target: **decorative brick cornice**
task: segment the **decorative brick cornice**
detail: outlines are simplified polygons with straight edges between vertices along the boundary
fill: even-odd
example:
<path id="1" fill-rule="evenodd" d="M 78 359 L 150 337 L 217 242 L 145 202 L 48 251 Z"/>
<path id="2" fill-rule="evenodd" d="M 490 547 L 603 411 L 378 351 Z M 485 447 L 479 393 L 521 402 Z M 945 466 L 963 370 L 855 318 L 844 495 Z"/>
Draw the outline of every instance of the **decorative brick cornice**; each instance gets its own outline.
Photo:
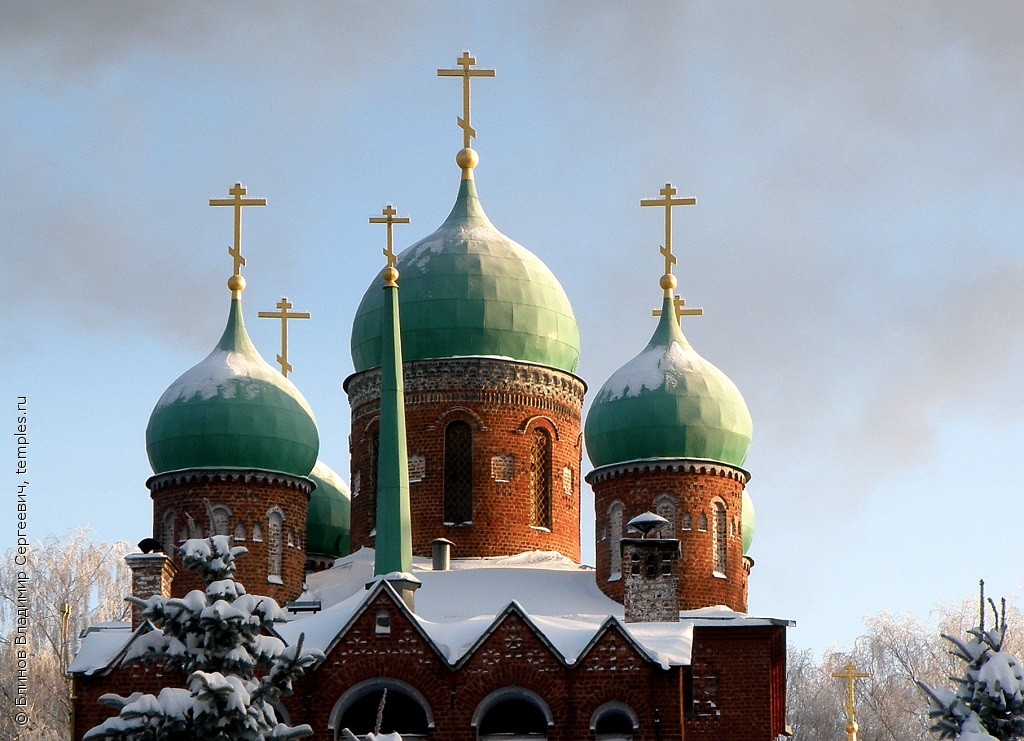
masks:
<path id="1" fill-rule="evenodd" d="M 604 466 L 593 470 L 585 476 L 585 480 L 591 485 L 617 477 L 645 473 L 676 472 L 680 473 L 713 475 L 735 480 L 745 485 L 750 479 L 750 474 L 743 469 L 714 461 L 702 459 L 664 458 L 638 460 Z"/>
<path id="2" fill-rule="evenodd" d="M 508 359 L 481 357 L 464 357 L 406 362 L 403 367 L 406 404 L 429 403 L 492 403 L 516 405 L 526 404 L 570 415 L 581 413 L 586 385 L 579 377 L 550 367 Z M 344 388 L 349 397 L 354 416 L 361 416 L 377 408 L 380 392 L 380 368 L 353 374 L 345 380 Z"/>
<path id="3" fill-rule="evenodd" d="M 191 469 L 169 472 L 152 476 L 145 483 L 152 493 L 171 486 L 185 484 L 234 482 L 278 485 L 302 491 L 308 494 L 315 488 L 314 482 L 304 477 L 258 469 L 240 469 L 219 468 L 215 469 Z"/>

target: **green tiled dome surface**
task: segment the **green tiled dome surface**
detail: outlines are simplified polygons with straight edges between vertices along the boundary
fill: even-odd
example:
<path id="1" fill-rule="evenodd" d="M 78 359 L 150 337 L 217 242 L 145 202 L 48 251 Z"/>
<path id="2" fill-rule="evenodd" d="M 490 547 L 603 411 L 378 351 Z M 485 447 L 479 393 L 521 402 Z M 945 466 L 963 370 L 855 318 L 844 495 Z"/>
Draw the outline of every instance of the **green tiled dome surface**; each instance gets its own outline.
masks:
<path id="1" fill-rule="evenodd" d="M 151 414 L 146 433 L 147 451 L 151 466 L 156 474 L 177 470 L 213 467 L 254 468 L 304 476 L 313 468 L 319 448 L 319 438 L 314 415 L 296 387 L 261 357 L 246 332 L 239 300 L 233 299 L 225 331 L 216 348 L 200 363 L 180 376 L 164 393 Z"/>
<path id="2" fill-rule="evenodd" d="M 756 526 L 756 514 L 752 500 L 747 492 L 744 490 L 742 496 L 741 518 L 743 550 L 743 554 L 747 555 L 752 543 L 754 537 Z"/>
<path id="3" fill-rule="evenodd" d="M 398 258 L 402 350 L 404 361 L 466 356 L 496 356 L 537 363 L 575 373 L 579 359 L 579 329 L 566 294 L 554 275 L 534 254 L 499 232 L 489 221 L 480 205 L 473 180 L 463 180 L 453 211 L 438 230 L 403 251 Z M 351 342 L 353 361 L 357 373 L 381 365 L 381 332 L 384 303 L 383 280 L 379 275 L 364 294 L 354 321 Z"/>
<path id="4" fill-rule="evenodd" d="M 588 454 L 595 467 L 649 458 L 688 458 L 705 459 L 742 467 L 751 441 L 752 421 L 742 396 L 733 382 L 722 372 L 694 351 L 685 338 L 675 318 L 671 300 L 666 299 L 659 325 L 645 350 L 613 374 L 597 394 L 585 423 L 585 437 Z"/>
<path id="5" fill-rule="evenodd" d="M 342 479 L 331 469 L 318 459 L 309 476 L 317 485 L 311 496 L 307 517 L 307 553 L 321 555 L 339 557 L 348 555 L 350 547 L 350 528 L 351 496 L 348 488 Z"/>

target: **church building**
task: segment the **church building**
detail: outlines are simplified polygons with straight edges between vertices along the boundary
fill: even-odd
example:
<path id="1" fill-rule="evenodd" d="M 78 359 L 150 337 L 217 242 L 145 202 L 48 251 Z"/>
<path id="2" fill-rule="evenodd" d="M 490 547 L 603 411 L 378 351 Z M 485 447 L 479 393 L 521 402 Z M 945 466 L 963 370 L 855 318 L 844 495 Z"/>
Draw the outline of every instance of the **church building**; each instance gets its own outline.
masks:
<path id="1" fill-rule="evenodd" d="M 373 731 L 384 693 L 382 729 L 408 739 L 463 741 L 479 739 L 769 741 L 785 736 L 786 620 L 752 614 L 747 603 L 754 521 L 744 462 L 752 436 L 751 416 L 736 384 L 688 344 L 680 317 L 699 313 L 676 296 L 671 218 L 674 207 L 694 204 L 668 184 L 642 205 L 665 210 L 661 309 L 650 323 L 651 341 L 600 386 L 584 421 L 585 381 L 578 376 L 580 331 L 566 293 L 542 260 L 497 229 L 486 214 L 477 190 L 469 91 L 473 79 L 489 76 L 466 51 L 442 76 L 461 77 L 464 101 L 454 207 L 436 231 L 396 253 L 393 226 L 407 221 L 390 204 L 372 221 L 387 227 L 386 267 L 370 281 L 351 326 L 352 373 L 343 383 L 351 411 L 349 487 L 318 459 L 320 443 L 315 415 L 288 375 L 287 349 L 279 357 L 280 371 L 264 360 L 248 336 L 244 319 L 240 221 L 243 208 L 263 204 L 238 183 L 213 204 L 235 209 L 235 240 L 226 329 L 209 356 L 179 377 L 157 401 L 146 432 L 154 522 L 150 552 L 129 555 L 134 595 L 182 597 L 203 584 L 182 566 L 177 547 L 184 539 L 221 534 L 249 550 L 236 575 L 250 593 L 270 595 L 290 611 L 279 637 L 321 650 L 326 656 L 275 709 L 283 723 L 311 725 L 316 739 L 339 739 L 344 728 L 362 737 Z M 124 661 L 133 641 L 155 628 L 135 610 L 132 622 L 91 626 L 70 669 L 75 681 L 75 740 L 115 711 L 98 703 L 100 695 L 183 686 L 185 678 Z M 595 496 L 595 519 L 581 510 L 584 446 L 593 468 L 585 477 Z M 596 567 L 582 564 L 580 528 L 596 528 Z M 275 317 L 287 322 L 291 305 L 283 300 Z M 642 317 L 648 306 L 623 307 Z"/>

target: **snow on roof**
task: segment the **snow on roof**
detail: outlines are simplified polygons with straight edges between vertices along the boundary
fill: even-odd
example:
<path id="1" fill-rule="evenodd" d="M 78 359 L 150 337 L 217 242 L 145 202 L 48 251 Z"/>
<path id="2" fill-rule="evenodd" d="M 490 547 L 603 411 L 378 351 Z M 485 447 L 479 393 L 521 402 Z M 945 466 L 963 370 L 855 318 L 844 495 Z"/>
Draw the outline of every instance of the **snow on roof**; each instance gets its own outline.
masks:
<path id="1" fill-rule="evenodd" d="M 130 623 L 122 622 L 106 622 L 91 626 L 84 631 L 80 648 L 74 659 L 68 668 L 68 672 L 90 674 L 109 666 L 127 645 L 133 636 Z"/>
<path id="2" fill-rule="evenodd" d="M 416 615 L 409 616 L 452 667 L 459 663 L 512 611 L 517 611 L 568 665 L 576 663 L 602 631 L 617 627 L 653 662 L 665 668 L 690 664 L 694 627 L 744 627 L 793 624 L 789 621 L 746 615 L 722 606 L 680 612 L 680 622 L 625 623 L 623 606 L 606 596 L 597 586 L 594 570 L 554 552 L 532 551 L 508 557 L 465 559 L 453 559 L 450 571 L 432 571 L 429 559 L 414 558 L 413 575 L 423 586 L 415 592 Z M 327 653 L 371 599 L 391 586 L 373 574 L 374 550 L 363 548 L 352 555 L 337 559 L 332 568 L 307 576 L 308 587 L 298 600 L 321 602 L 322 610 L 315 613 L 292 613 L 290 621 L 277 627 L 280 637 L 291 645 L 303 634 L 305 647 Z M 127 623 L 101 624 L 90 628 L 69 671 L 89 674 L 109 667 L 139 632 L 132 633 Z M 403 602 L 395 596 L 399 609 L 406 610 Z"/>

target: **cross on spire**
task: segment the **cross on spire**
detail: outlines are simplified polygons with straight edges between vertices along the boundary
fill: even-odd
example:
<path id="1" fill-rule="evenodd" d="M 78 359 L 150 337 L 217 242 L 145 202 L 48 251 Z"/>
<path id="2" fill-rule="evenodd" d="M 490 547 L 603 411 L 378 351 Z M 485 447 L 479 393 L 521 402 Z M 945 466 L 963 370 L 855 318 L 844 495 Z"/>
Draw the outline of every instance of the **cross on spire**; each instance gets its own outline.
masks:
<path id="1" fill-rule="evenodd" d="M 289 312 L 293 305 L 285 296 L 275 306 L 280 310 L 276 312 L 264 311 L 257 312 L 259 318 L 281 319 L 281 352 L 276 358 L 281 367 L 282 374 L 286 377 L 294 369 L 288 360 L 288 335 L 287 324 L 290 319 L 310 319 L 312 315 L 308 312 Z"/>
<path id="2" fill-rule="evenodd" d="M 644 207 L 665 207 L 665 243 L 660 249 L 660 253 L 665 257 L 665 276 L 671 276 L 673 266 L 678 262 L 672 251 L 672 206 L 696 205 L 696 198 L 672 198 L 678 193 L 671 183 L 667 183 L 659 192 L 662 198 L 641 200 L 640 204 Z M 672 287 L 665 287 L 664 283 L 670 282 L 662 280 L 666 296 L 671 296 Z"/>
<path id="3" fill-rule="evenodd" d="M 848 741 L 857 741 L 857 732 L 859 727 L 856 721 L 855 686 L 856 679 L 865 678 L 870 678 L 870 674 L 857 671 L 856 667 L 852 661 L 849 661 L 842 672 L 833 673 L 832 677 L 847 680 L 847 697 L 844 705 L 847 716 L 847 725 L 846 729 L 848 737 Z"/>
<path id="4" fill-rule="evenodd" d="M 244 206 L 264 206 L 268 204 L 265 198 L 243 198 L 247 192 L 245 187 L 237 181 L 234 186 L 228 190 L 232 198 L 226 199 L 209 199 L 209 206 L 230 206 L 234 208 L 234 242 L 233 247 L 229 247 L 228 254 L 234 259 L 233 276 L 241 277 L 241 268 L 247 263 L 241 252 L 241 211 Z"/>
<path id="5" fill-rule="evenodd" d="M 471 139 L 476 137 L 476 133 L 471 124 L 471 104 L 470 85 L 472 77 L 496 77 L 496 71 L 492 69 L 471 69 L 477 63 L 475 58 L 470 55 L 469 51 L 464 51 L 461 57 L 456 60 L 456 64 L 460 65 L 461 69 L 437 69 L 437 76 L 463 77 L 463 117 L 457 117 L 457 124 L 463 131 L 463 146 L 466 150 L 471 148 Z"/>
<path id="6" fill-rule="evenodd" d="M 387 231 L 387 247 L 381 252 L 387 259 L 386 274 L 386 286 L 395 286 L 398 275 L 396 267 L 397 257 L 393 249 L 393 224 L 406 224 L 411 223 L 411 218 L 397 216 L 397 211 L 389 202 L 382 211 L 382 217 L 369 217 L 369 224 L 385 224 Z"/>
<path id="7" fill-rule="evenodd" d="M 681 321 L 682 317 L 687 316 L 703 316 L 703 308 L 694 308 L 686 307 L 684 298 L 676 294 L 673 298 L 673 310 L 677 321 Z M 659 308 L 652 311 L 652 317 L 659 317 L 663 314 Z"/>

